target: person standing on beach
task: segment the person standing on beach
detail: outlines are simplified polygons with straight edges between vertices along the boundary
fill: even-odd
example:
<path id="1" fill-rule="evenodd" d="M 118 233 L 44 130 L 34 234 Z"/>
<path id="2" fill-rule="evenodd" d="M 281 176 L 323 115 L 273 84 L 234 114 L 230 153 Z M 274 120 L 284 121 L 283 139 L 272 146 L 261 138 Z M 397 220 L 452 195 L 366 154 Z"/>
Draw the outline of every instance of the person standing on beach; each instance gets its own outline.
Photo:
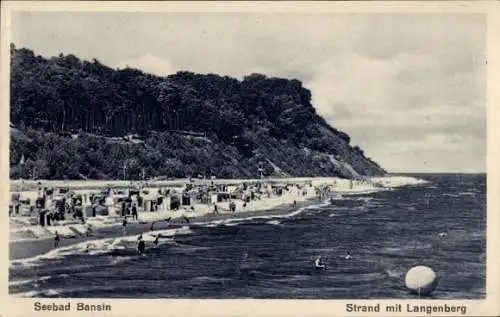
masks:
<path id="1" fill-rule="evenodd" d="M 55 231 L 54 243 L 54 247 L 57 248 L 59 245 L 60 239 L 60 235 L 59 237 L 58 231 Z"/>
<path id="2" fill-rule="evenodd" d="M 145 250 L 145 243 L 142 237 L 142 235 L 140 235 L 138 239 L 138 243 L 137 248 L 138 254 L 143 255 Z"/>
<path id="3" fill-rule="evenodd" d="M 121 205 L 121 212 L 122 216 L 125 216 L 126 214 L 126 204 L 124 200 Z"/>
<path id="4" fill-rule="evenodd" d="M 124 236 L 126 233 L 127 220 L 125 216 L 123 219 L 122 226 L 122 232 Z"/>
<path id="5" fill-rule="evenodd" d="M 231 201 L 229 205 L 230 210 L 234 213 L 236 210 L 236 205 L 234 201 Z"/>
<path id="6" fill-rule="evenodd" d="M 137 207 L 134 205 L 136 204 L 132 205 L 131 210 L 132 208 L 132 213 L 133 219 L 138 220 L 138 216 Z"/>
<path id="7" fill-rule="evenodd" d="M 214 205 L 214 215 L 218 215 L 219 214 L 218 209 L 218 207 L 216 203 L 212 204 Z"/>

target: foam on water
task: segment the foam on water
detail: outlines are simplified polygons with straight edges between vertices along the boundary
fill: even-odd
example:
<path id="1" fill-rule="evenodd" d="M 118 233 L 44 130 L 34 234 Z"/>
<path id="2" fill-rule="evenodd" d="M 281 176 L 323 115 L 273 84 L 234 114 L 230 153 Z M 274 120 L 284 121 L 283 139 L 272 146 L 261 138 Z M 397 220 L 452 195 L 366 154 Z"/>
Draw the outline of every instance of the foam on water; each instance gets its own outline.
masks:
<path id="1" fill-rule="evenodd" d="M 266 224 L 275 225 L 280 225 L 281 223 L 280 221 L 276 220 L 273 220 L 266 222 Z"/>
<path id="2" fill-rule="evenodd" d="M 29 292 L 17 293 L 14 295 L 17 297 L 30 298 L 37 297 L 42 292 L 38 291 L 27 291 Z"/>
<path id="3" fill-rule="evenodd" d="M 17 286 L 24 285 L 37 282 L 44 281 L 50 279 L 50 276 L 44 276 L 42 277 L 33 279 L 29 279 L 17 280 L 9 281 L 9 286 Z"/>
<path id="4" fill-rule="evenodd" d="M 405 272 L 404 271 L 388 270 L 387 269 L 387 273 L 389 277 L 396 278 L 401 278 L 404 274 Z"/>
<path id="5" fill-rule="evenodd" d="M 110 265 L 116 265 L 130 260 L 135 258 L 136 257 L 128 256 L 123 256 L 121 257 L 114 257 L 110 263 Z"/>
<path id="6" fill-rule="evenodd" d="M 116 250 L 135 249 L 137 241 L 138 235 L 131 235 L 117 238 L 107 238 L 91 240 L 64 247 L 54 249 L 44 254 L 29 258 L 17 260 L 13 260 L 9 263 L 13 266 L 33 266 L 40 265 L 42 261 L 60 259 L 72 255 L 96 255 L 105 254 Z M 152 231 L 142 235 L 144 241 L 152 243 L 159 234 L 161 238 L 172 237 L 179 235 L 188 235 L 192 233 L 191 229 L 187 226 L 176 229 L 168 229 Z M 165 239 L 160 239 L 158 244 L 165 243 Z"/>
<path id="7" fill-rule="evenodd" d="M 330 203 L 328 202 L 323 202 L 318 204 L 305 207 L 303 207 L 293 212 L 283 216 L 281 217 L 285 218 L 289 218 L 297 215 L 307 210 L 316 209 L 326 206 L 330 205 Z"/>
<path id="8" fill-rule="evenodd" d="M 300 208 L 290 213 L 281 215 L 277 214 L 266 215 L 264 214 L 258 214 L 240 218 L 231 218 L 220 220 L 215 220 L 207 222 L 194 222 L 193 225 L 199 225 L 205 227 L 216 227 L 221 225 L 228 226 L 234 226 L 253 220 L 260 219 L 258 220 L 271 219 L 289 218 L 304 212 L 304 211 L 317 209 L 329 205 L 329 202 L 324 202 L 312 205 Z"/>
<path id="9" fill-rule="evenodd" d="M 470 196 L 475 197 L 477 193 L 476 191 L 464 191 L 466 192 L 462 192 L 458 193 L 458 195 L 463 196 Z"/>

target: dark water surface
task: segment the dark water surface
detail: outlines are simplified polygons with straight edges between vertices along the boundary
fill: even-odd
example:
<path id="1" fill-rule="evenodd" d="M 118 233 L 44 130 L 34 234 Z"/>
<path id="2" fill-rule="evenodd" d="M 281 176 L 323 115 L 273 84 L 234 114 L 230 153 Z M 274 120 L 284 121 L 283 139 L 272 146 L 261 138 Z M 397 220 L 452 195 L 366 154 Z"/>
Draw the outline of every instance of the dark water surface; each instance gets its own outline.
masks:
<path id="1" fill-rule="evenodd" d="M 414 265 L 429 265 L 442 279 L 432 298 L 441 299 L 472 299 L 485 298 L 486 190 L 486 175 L 427 174 L 417 176 L 429 180 L 429 184 L 358 196 L 352 196 L 336 203 L 308 209 L 291 217 L 255 218 L 224 225 L 191 226 L 191 234 L 176 237 L 155 249 L 150 249 L 146 257 L 135 256 L 133 250 L 111 251 L 93 255 L 79 253 L 66 255 L 60 258 L 39 260 L 29 265 L 11 265 L 9 290 L 12 295 L 44 297 L 149 298 L 265 298 L 354 299 L 417 298 L 404 289 L 404 274 Z M 312 266 L 317 255 L 322 255 L 328 267 L 327 271 L 318 271 Z M 343 259 L 346 249 L 352 253 L 353 259 Z M 437 236 L 441 232 L 449 233 L 445 238 Z"/>

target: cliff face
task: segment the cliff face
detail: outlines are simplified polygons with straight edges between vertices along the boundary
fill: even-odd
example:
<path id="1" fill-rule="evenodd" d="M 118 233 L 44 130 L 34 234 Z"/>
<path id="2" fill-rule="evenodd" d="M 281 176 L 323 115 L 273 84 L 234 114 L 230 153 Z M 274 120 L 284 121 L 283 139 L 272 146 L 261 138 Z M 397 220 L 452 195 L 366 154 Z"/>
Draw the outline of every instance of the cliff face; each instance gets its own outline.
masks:
<path id="1" fill-rule="evenodd" d="M 242 80 L 210 74 L 206 75 L 182 72 L 164 77 L 153 76 L 134 69 L 114 70 L 94 60 L 88 63 L 70 55 L 45 59 L 26 49 L 17 49 L 11 46 L 11 129 L 10 162 L 12 178 L 76 179 L 81 178 L 100 179 L 154 177 L 179 177 L 203 175 L 214 175 L 220 178 L 257 177 L 262 173 L 266 176 L 337 176 L 349 178 L 364 175 L 381 175 L 386 172 L 374 162 L 364 156 L 362 150 L 349 144 L 350 140 L 348 135 L 330 126 L 317 114 L 310 102 L 311 94 L 299 81 L 268 77 L 254 73 Z"/>

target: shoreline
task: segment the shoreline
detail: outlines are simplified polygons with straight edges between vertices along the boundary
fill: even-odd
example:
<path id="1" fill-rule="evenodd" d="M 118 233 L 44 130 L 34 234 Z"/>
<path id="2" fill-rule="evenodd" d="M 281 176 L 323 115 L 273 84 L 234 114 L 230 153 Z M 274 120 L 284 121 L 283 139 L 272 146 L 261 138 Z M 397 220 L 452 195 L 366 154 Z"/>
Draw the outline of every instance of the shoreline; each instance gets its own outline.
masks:
<path id="1" fill-rule="evenodd" d="M 139 213 L 139 220 L 128 223 L 125 236 L 144 234 L 151 231 L 151 223 L 155 223 L 153 231 L 169 229 L 179 229 L 187 224 L 184 216 L 189 217 L 189 225 L 193 226 L 206 224 L 213 222 L 242 219 L 281 216 L 291 214 L 309 206 L 323 204 L 326 200 L 320 200 L 311 190 L 306 196 L 302 196 L 297 192 L 297 196 L 291 193 L 285 196 L 268 198 L 249 204 L 246 209 L 241 209 L 242 202 L 237 201 L 237 211 L 233 213 L 224 207 L 228 202 L 219 204 L 220 214 L 214 215 L 209 206 L 201 206 L 194 211 L 181 210 L 167 213 L 157 212 L 147 212 Z M 20 260 L 42 255 L 54 250 L 54 234 L 57 229 L 61 236 L 59 248 L 68 246 L 92 240 L 123 237 L 121 221 L 117 218 L 105 218 L 112 221 L 107 223 L 101 219 L 88 220 L 93 227 L 91 236 L 85 235 L 84 224 L 66 224 L 50 227 L 45 227 L 43 234 L 33 238 L 9 240 L 9 260 Z M 367 187 L 362 184 L 353 188 L 342 186 L 336 187 L 335 191 L 343 196 L 360 195 L 383 191 L 389 191 L 399 187 L 420 185 L 428 181 L 411 177 L 394 176 L 390 177 L 371 178 L 373 183 L 378 183 L 380 187 Z M 334 178 L 315 178 L 307 180 L 317 184 L 326 184 L 339 181 Z M 20 227 L 14 228 L 10 222 L 10 239 Z M 21 224 L 22 229 L 32 230 L 40 227 Z M 172 218 L 167 222 L 162 220 Z M 297 204 L 293 206 L 294 199 Z M 243 182 L 247 180 L 239 180 Z"/>
<path id="2" fill-rule="evenodd" d="M 35 190 L 41 187 L 67 187 L 73 190 L 97 190 L 105 188 L 123 188 L 131 186 L 135 186 L 140 183 L 145 183 L 147 187 L 155 188 L 164 187 L 181 187 L 190 182 L 189 178 L 182 178 L 180 179 L 151 180 L 143 182 L 138 180 L 33 180 L 11 179 L 9 182 L 10 192 L 14 192 L 22 190 Z M 275 184 L 288 183 L 303 184 L 308 182 L 321 183 L 330 183 L 334 181 L 346 182 L 351 180 L 349 179 L 334 177 L 320 177 L 298 177 L 276 178 L 250 179 L 203 179 L 193 178 L 191 182 L 201 184 L 207 184 L 212 182 L 216 185 L 239 185 L 243 183 L 252 184 L 264 183 Z M 406 175 L 395 174 L 393 175 L 389 174 L 384 176 L 376 176 L 366 177 L 367 180 L 378 182 L 384 179 L 393 179 L 397 178 L 414 179 L 418 178 Z"/>
<path id="3" fill-rule="evenodd" d="M 155 222 L 154 231 L 169 229 L 179 229 L 185 226 L 201 226 L 213 222 L 218 221 L 242 219 L 268 217 L 285 216 L 311 206 L 318 205 L 326 202 L 320 201 L 316 198 L 309 198 L 309 199 L 297 202 L 295 207 L 288 203 L 284 203 L 278 206 L 268 209 L 233 212 L 224 211 L 217 215 L 211 213 L 194 216 L 189 218 L 190 223 L 188 225 L 183 218 L 173 218 L 168 222 L 161 221 L 140 221 L 127 224 L 126 236 L 130 236 L 149 233 L 151 227 L 151 223 Z M 53 237 L 44 238 L 25 240 L 9 241 L 9 261 L 26 259 L 42 255 L 55 249 Z M 121 224 L 119 223 L 113 225 L 100 228 L 95 230 L 90 237 L 83 235 L 72 238 L 61 238 L 58 248 L 65 247 L 92 240 L 111 238 L 119 238 L 124 237 Z"/>

